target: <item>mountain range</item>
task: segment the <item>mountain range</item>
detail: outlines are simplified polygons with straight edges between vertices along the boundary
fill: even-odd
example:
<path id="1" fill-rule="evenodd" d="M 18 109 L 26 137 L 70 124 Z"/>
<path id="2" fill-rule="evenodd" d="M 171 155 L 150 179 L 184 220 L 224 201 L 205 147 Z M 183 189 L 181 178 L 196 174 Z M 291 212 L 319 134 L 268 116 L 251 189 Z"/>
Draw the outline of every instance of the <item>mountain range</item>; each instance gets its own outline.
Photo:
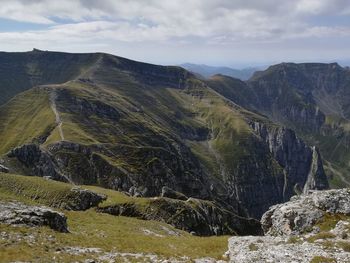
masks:
<path id="1" fill-rule="evenodd" d="M 210 78 L 211 76 L 219 74 L 224 75 L 243 80 L 248 80 L 254 73 L 256 71 L 260 69 L 260 67 L 251 67 L 240 69 L 236 69 L 228 67 L 218 67 L 201 64 L 184 63 L 184 64 L 179 65 L 189 71 L 199 75 L 205 78 Z"/>
<path id="2" fill-rule="evenodd" d="M 205 80 L 180 67 L 147 64 L 103 53 L 77 54 L 34 50 L 20 53 L 0 53 L 0 139 L 1 171 L 13 174 L 42 177 L 76 185 L 90 185 L 114 190 L 135 198 L 121 203 L 100 208 L 100 212 L 162 221 L 198 235 L 243 234 L 261 233 L 259 219 L 271 205 L 287 201 L 294 195 L 316 189 L 347 186 L 349 165 L 350 71 L 336 64 L 309 63 L 305 64 L 282 63 L 257 72 L 249 80 L 244 81 L 223 75 L 215 75 Z"/>

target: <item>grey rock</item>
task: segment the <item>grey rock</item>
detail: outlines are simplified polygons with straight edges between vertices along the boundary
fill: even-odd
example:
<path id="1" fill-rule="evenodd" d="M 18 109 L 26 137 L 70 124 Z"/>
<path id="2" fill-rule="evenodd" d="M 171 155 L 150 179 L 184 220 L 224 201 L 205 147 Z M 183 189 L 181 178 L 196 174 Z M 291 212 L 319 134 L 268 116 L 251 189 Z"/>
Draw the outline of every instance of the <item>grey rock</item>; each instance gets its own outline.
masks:
<path id="1" fill-rule="evenodd" d="M 292 243 L 281 237 L 261 236 L 263 237 L 251 236 L 247 236 L 243 237 L 233 237 L 229 239 L 228 252 L 231 263 L 268 263 L 266 262 L 274 263 L 309 263 L 315 256 L 336 259 L 335 262 L 342 263 L 350 262 L 350 253 L 338 249 L 332 248 L 325 249 L 321 244 L 304 242 L 296 243 Z"/>
<path id="2" fill-rule="evenodd" d="M 347 239 L 350 238 L 350 222 L 345 221 L 341 220 L 339 221 L 338 221 L 336 225 L 330 232 L 331 233 L 335 235 L 339 238 L 343 239 Z"/>
<path id="3" fill-rule="evenodd" d="M 12 225 L 23 225 L 32 227 L 39 226 L 48 226 L 53 229 L 60 232 L 68 232 L 67 221 L 66 216 L 62 213 L 57 212 L 51 209 L 46 207 L 32 206 L 27 205 L 17 202 L 0 202 L 0 223 Z"/>
<path id="4" fill-rule="evenodd" d="M 86 210 L 92 207 L 96 207 L 96 206 L 107 198 L 105 195 L 96 193 L 92 191 L 84 189 L 82 189 L 78 187 L 74 187 L 71 191 L 77 196 L 77 201 L 73 203 L 67 204 L 64 209 L 73 210 Z"/>
<path id="5" fill-rule="evenodd" d="M 272 206 L 262 217 L 261 222 L 264 233 L 268 235 L 273 235 L 284 236 L 301 234 L 307 231 L 311 231 L 314 225 L 325 213 L 341 214 L 350 215 L 350 189 L 338 189 L 340 190 L 316 191 L 312 191 L 310 194 L 293 197 L 289 202 Z"/>

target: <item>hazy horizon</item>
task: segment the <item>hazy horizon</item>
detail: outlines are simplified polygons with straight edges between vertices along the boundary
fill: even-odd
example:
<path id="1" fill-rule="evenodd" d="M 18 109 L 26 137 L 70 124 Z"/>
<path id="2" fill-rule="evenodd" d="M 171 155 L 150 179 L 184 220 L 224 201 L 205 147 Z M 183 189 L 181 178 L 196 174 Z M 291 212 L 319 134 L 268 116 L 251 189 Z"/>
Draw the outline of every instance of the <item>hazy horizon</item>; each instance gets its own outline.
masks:
<path id="1" fill-rule="evenodd" d="M 211 66 L 225 66 L 235 68 L 262 66 L 284 62 L 337 62 L 342 65 L 350 65 L 350 3 L 345 0 L 307 0 L 285 1 L 269 0 L 263 1 L 223 0 L 211 1 L 207 0 L 169 1 L 114 1 L 110 0 L 94 1 L 73 1 L 63 0 L 59 1 L 37 0 L 3 0 L 0 10 L 0 31 L 1 51 L 27 51 L 33 48 L 71 52 L 105 52 L 135 60 L 158 64 L 175 65 L 186 63 L 203 64 Z"/>

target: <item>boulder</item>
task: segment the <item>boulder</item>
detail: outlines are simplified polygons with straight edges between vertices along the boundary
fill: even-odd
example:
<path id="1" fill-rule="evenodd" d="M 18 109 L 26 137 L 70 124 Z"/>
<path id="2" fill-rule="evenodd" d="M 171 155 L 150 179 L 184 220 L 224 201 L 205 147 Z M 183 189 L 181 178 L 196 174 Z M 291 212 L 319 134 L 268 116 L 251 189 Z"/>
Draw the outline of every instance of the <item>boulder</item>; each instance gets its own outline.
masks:
<path id="1" fill-rule="evenodd" d="M 57 212 L 49 208 L 40 206 L 31 206 L 27 205 L 17 202 L 0 202 L 0 223 L 12 225 L 22 225 L 31 227 L 40 226 L 48 226 L 53 229 L 60 232 L 68 232 L 67 221 L 66 216 L 62 213 Z"/>

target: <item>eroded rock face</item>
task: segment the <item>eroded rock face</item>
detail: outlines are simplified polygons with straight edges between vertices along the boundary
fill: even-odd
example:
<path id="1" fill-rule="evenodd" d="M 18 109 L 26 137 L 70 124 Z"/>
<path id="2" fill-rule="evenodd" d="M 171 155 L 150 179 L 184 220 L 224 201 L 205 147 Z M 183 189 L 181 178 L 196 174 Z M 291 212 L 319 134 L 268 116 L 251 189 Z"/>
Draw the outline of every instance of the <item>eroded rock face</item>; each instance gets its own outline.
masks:
<path id="1" fill-rule="evenodd" d="M 48 226 L 53 229 L 60 232 L 68 232 L 67 221 L 66 216 L 62 213 L 60 213 L 46 207 L 33 206 L 25 205 L 21 203 L 17 202 L 0 202 L 0 223 L 12 225 L 23 225 L 32 227 L 39 226 Z"/>
<path id="2" fill-rule="evenodd" d="M 62 173 L 60 173 L 58 168 L 54 161 L 48 152 L 43 151 L 38 145 L 34 144 L 25 144 L 10 151 L 7 156 L 11 158 L 15 158 L 21 163 L 29 170 L 31 175 L 44 176 L 57 180 L 66 182 L 69 181 Z"/>
<path id="3" fill-rule="evenodd" d="M 282 236 L 295 235 L 303 233 L 311 230 L 315 223 L 327 213 L 350 215 L 350 189 L 342 189 L 340 190 L 315 191 L 308 195 L 294 196 L 289 202 L 272 206 L 262 217 L 261 222 L 263 230 L 266 235 Z"/>
<path id="4" fill-rule="evenodd" d="M 280 201 L 287 201 L 290 197 L 299 192 L 306 192 L 309 190 L 323 190 L 329 188 L 328 180 L 324 171 L 321 157 L 319 152 L 316 147 L 311 147 L 305 144 L 301 139 L 297 137 L 293 130 L 282 127 L 270 127 L 258 122 L 254 122 L 250 125 L 266 143 L 271 153 L 284 171 L 289 177 L 284 179 L 283 186 L 280 186 L 285 189 L 283 193 L 284 199 Z"/>

